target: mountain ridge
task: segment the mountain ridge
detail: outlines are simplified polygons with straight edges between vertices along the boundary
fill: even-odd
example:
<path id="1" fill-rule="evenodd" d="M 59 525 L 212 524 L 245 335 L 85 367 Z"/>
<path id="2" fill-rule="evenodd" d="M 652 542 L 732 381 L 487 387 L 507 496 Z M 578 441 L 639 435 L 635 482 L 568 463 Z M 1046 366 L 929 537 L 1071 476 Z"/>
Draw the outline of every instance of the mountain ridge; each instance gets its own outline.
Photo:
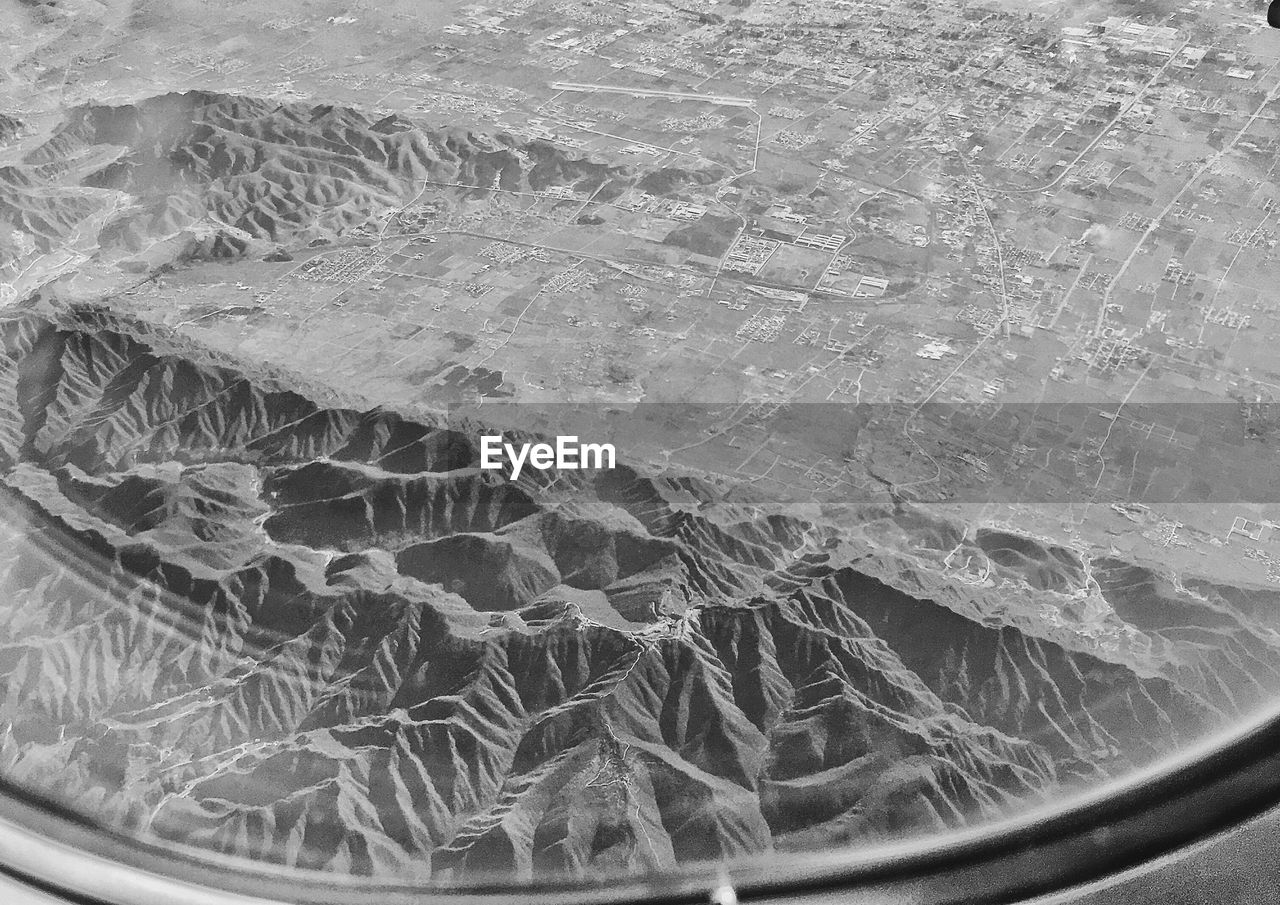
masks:
<path id="1" fill-rule="evenodd" d="M 473 424 L 333 406 L 167 332 L 98 308 L 13 312 L 0 319 L 0 415 L 7 538 L 0 619 L 0 758 L 7 775 L 54 791 L 75 807 L 99 808 L 128 831 L 205 846 L 230 854 L 347 873 L 449 877 L 651 870 L 679 863 L 936 832 L 998 817 L 1068 789 L 1118 776 L 1210 733 L 1248 703 L 1216 692 L 1186 663 L 1152 669 L 1062 646 L 1028 620 L 980 618 L 959 597 L 945 604 L 920 592 L 945 588 L 904 559 L 855 553 L 836 529 L 780 512 L 738 511 L 681 475 L 647 476 L 625 465 L 562 486 L 480 471 Z M 1259 690 L 1270 689 L 1276 661 L 1254 640 L 1256 660 L 1241 667 Z"/>

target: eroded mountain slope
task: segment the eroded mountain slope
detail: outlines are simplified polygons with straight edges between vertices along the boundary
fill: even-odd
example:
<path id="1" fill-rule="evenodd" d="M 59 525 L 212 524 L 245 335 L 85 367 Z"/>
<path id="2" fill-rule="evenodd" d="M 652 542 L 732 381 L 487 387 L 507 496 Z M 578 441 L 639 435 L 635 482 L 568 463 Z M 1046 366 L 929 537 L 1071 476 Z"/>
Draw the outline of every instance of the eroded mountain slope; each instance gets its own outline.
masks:
<path id="1" fill-rule="evenodd" d="M 625 168 L 591 160 L 544 141 L 417 125 L 395 114 L 378 118 L 344 106 L 289 103 L 201 91 L 160 95 L 123 105 L 87 105 L 70 110 L 63 125 L 17 164 L 0 168 L 0 224 L 14 231 L 7 250 L 15 268 L 25 254 L 24 243 L 45 252 L 67 242 L 78 230 L 88 233 L 107 260 L 147 253 L 156 242 L 181 239 L 176 255 L 233 256 L 253 246 L 329 241 L 360 227 L 377 229 L 376 214 L 410 206 L 428 185 L 491 188 L 537 192 L 556 185 L 615 195 L 640 178 Z"/>
<path id="2" fill-rule="evenodd" d="M 14 312 L 0 321 L 0 443 L 5 521 L 0 629 L 0 767 L 6 776 L 45 788 L 114 825 L 239 855 L 327 870 L 446 877 L 644 870 L 686 861 L 900 836 L 991 819 L 1073 785 L 1120 774 L 1202 736 L 1275 689 L 1277 657 L 1246 592 L 1165 587 L 1153 598 L 1116 563 L 1105 564 L 1102 591 L 1151 649 L 1185 625 L 1199 626 L 1194 649 L 1109 652 L 1027 617 L 983 615 L 961 588 L 810 519 L 724 505 L 700 481 L 621 468 L 555 482 L 530 471 L 514 482 L 478 467 L 477 424 L 326 405 L 284 380 L 255 374 L 172 335 L 97 309 Z M 1068 555 L 1010 537 L 975 538 L 1014 569 L 1055 556 L 1065 579 L 1026 581 L 1028 599 L 1046 601 L 1085 573 Z M 948 533 L 907 509 L 879 513 L 901 529 Z M 1215 685 L 1208 678 L 1224 657 L 1238 670 Z"/>

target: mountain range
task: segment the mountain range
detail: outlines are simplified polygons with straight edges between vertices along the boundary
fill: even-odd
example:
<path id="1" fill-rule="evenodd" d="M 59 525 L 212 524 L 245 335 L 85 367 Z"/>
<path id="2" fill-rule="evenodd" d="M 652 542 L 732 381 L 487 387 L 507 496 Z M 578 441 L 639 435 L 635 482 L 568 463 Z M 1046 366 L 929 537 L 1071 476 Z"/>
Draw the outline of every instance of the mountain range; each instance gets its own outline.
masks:
<path id="1" fill-rule="evenodd" d="M 1275 594 L 1176 579 L 1119 559 L 1085 564 L 1069 551 L 1006 532 L 971 533 L 900 501 L 862 512 L 862 523 L 894 527 L 909 543 L 875 544 L 838 522 L 724 501 L 716 488 L 691 477 L 635 469 L 507 476 L 477 467 L 480 423 L 340 405 L 287 376 L 256 371 L 167 330 L 100 307 L 51 305 L 36 299 L 0 318 L 0 479 L 6 536 L 0 551 L 0 772 L 130 832 L 266 861 L 363 875 L 450 878 L 642 872 L 684 863 L 901 838 L 974 824 L 1131 771 L 1219 728 L 1276 691 Z M 960 542 L 983 548 L 1018 587 L 1003 610 L 908 553 Z M 1129 626 L 1130 644 L 1110 650 L 1034 615 L 1053 600 L 1077 628 L 1092 620 Z"/>

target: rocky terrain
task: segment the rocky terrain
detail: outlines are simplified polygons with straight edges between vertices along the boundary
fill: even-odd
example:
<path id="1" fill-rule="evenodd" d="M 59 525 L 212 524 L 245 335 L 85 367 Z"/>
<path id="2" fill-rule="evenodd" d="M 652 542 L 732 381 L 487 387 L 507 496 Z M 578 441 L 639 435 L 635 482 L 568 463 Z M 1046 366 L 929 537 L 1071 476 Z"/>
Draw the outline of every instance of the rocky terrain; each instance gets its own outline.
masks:
<path id="1" fill-rule="evenodd" d="M 478 468 L 483 422 L 460 416 L 416 416 L 337 401 L 332 391 L 247 365 L 107 306 L 73 306 L 33 293 L 0 319 L 0 773 L 127 832 L 263 861 L 362 875 L 468 880 L 643 872 L 698 861 L 898 839 L 989 821 L 1134 770 L 1226 726 L 1280 689 L 1276 594 L 1178 577 L 1112 556 L 1099 559 L 1015 531 L 950 523 L 888 492 L 875 504 L 791 507 L 676 472 L 652 474 L 625 462 L 613 471 L 507 476 Z M 672 195 L 725 177 L 717 168 L 620 167 L 541 141 L 431 126 L 346 108 L 194 91 L 127 103 L 82 105 L 0 170 L 0 267 L 22 274 L 65 249 L 144 278 L 185 259 L 283 252 L 413 226 L 426 185 L 467 196 L 494 188 L 530 193 L 567 185 L 581 197 L 614 198 L 629 190 Z M 738 232 L 736 219 L 714 218 L 666 243 L 719 254 Z M 0 142 L 18 140 L 23 125 L 0 120 Z M 946 563 L 982 563 L 982 581 Z"/>
<path id="2" fill-rule="evenodd" d="M 645 176 L 576 155 L 548 142 L 412 123 L 400 116 L 374 117 L 348 107 L 282 102 L 192 90 L 153 97 L 133 104 L 80 106 L 69 111 L 63 124 L 14 164 L 0 169 L 0 265 L 16 266 L 23 241 L 46 252 L 71 239 L 79 228 L 91 229 L 102 258 L 125 261 L 162 241 L 180 241 L 183 253 L 217 257 L 335 238 L 376 220 L 377 214 L 409 205 L 427 183 L 534 191 L 561 185 L 604 196 L 618 194 L 626 186 L 660 174 Z M 693 177 L 681 170 L 662 170 L 664 185 Z M 18 129 L 0 122 L 0 138 Z"/>
<path id="3" fill-rule="evenodd" d="M 689 864 L 736 886 L 738 865 L 795 867 L 785 855 L 840 854 L 989 825 L 1135 774 L 1242 724 L 1280 694 L 1280 557 L 1264 490 L 1275 429 L 1266 314 L 1276 80 L 1261 33 L 1224 5 L 975 3 L 914 16 L 876 4 L 400 4 L 223 4 L 185 0 L 0 0 L 0 781 L 66 805 L 90 827 L 185 851 L 380 881 L 509 889 L 512 882 L 650 877 L 658 889 Z M 1196 847 L 1181 869 L 1160 865 L 1098 901 L 1274 901 L 1264 867 L 1273 839 Z M 585 408 L 581 437 L 618 442 L 615 470 L 506 473 L 479 468 L 480 435 L 553 433 L 560 406 Z M 1188 417 L 1138 440 L 1141 406 L 1185 393 L 1229 410 L 1198 433 Z M 913 892 L 963 898 L 948 863 Z M 1019 426 L 1013 441 L 966 412 L 973 403 Z M 1104 402 L 1105 427 L 1058 409 Z"/>
<path id="4" fill-rule="evenodd" d="M 262 860 L 358 874 L 452 878 L 634 872 L 694 861 L 908 836 L 990 819 L 1149 762 L 1212 731 L 1276 690 L 1275 605 L 1251 590 L 1182 584 L 1129 563 L 1081 563 L 1072 552 L 999 531 L 970 535 L 899 502 L 860 513 L 858 528 L 724 501 L 699 480 L 630 469 L 549 476 L 529 470 L 516 482 L 477 467 L 479 425 L 337 406 L 283 378 L 255 373 L 167 332 L 100 309 L 28 306 L 0 319 L 0 460 L 5 536 L 0 547 L 0 771 L 129 831 Z M 1007 579 L 1002 605 L 926 569 L 908 549 L 981 548 Z M 1088 626 L 1122 627 L 1125 645 L 1100 644 Z"/>

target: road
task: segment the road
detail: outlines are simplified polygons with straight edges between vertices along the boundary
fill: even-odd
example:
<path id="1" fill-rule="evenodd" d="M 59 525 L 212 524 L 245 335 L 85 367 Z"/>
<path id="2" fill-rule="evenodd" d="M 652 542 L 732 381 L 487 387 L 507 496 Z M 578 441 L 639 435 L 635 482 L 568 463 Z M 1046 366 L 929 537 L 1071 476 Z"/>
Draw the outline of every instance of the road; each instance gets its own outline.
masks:
<path id="1" fill-rule="evenodd" d="M 1056 327 L 1059 319 L 1061 315 L 1067 306 L 1070 298 L 1084 277 L 1094 257 L 1093 253 L 1089 253 L 1080 268 L 1071 286 L 1066 290 L 1057 307 L 1050 323 L 1050 327 Z"/>
<path id="2" fill-rule="evenodd" d="M 982 194 L 978 183 L 969 167 L 968 160 L 962 152 L 959 156 L 985 221 L 990 232 L 997 259 L 1001 293 L 1001 319 L 1000 326 L 1005 337 L 1009 338 L 1010 328 L 1010 310 L 1006 274 L 1001 241 L 988 211 L 985 199 Z"/>
<path id="3" fill-rule="evenodd" d="M 749 107 L 755 104 L 754 99 L 721 95 L 713 95 L 690 92 L 683 92 L 588 83 L 555 82 L 549 87 L 558 91 L 576 91 L 592 93 L 613 93 L 641 97 L 658 97 L 676 100 L 688 100 L 712 103 L 716 105 Z"/>
<path id="4" fill-rule="evenodd" d="M 1153 219 L 1126 258 L 1117 272 L 1108 283 L 1099 309 L 1095 330 L 1100 332 L 1105 321 L 1108 306 L 1111 302 L 1113 291 L 1143 247 L 1188 190 L 1194 185 L 1227 154 L 1232 151 L 1237 143 L 1259 118 L 1263 110 L 1280 95 L 1280 81 L 1265 96 L 1262 101 L 1229 142 L 1205 161 L 1190 178 L 1186 180 L 1157 217 Z M 1279 64 L 1272 64 L 1263 77 L 1271 74 Z"/>
<path id="5" fill-rule="evenodd" d="M 1134 95 L 1108 123 L 1103 127 L 1095 138 L 1069 163 L 1065 165 L 1059 175 L 1049 182 L 1033 188 L 1003 190 L 1008 194 L 1024 194 L 1042 192 L 1057 186 L 1083 158 L 1089 154 L 1121 119 L 1137 104 L 1148 89 L 1163 76 L 1184 48 L 1188 46 L 1188 40 L 1176 49 L 1170 57 Z"/>

